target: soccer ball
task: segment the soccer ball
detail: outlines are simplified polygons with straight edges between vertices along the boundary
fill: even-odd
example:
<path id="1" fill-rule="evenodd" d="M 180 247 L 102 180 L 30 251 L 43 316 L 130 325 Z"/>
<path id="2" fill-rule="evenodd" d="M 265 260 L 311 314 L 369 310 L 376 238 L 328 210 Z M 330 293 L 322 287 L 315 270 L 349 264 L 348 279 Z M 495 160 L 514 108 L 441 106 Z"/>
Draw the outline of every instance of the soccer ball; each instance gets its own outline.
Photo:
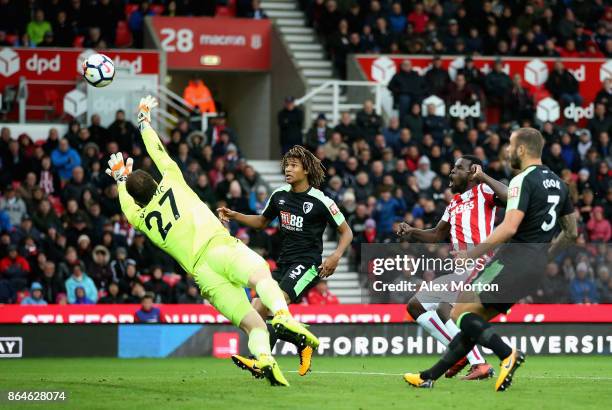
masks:
<path id="1" fill-rule="evenodd" d="M 86 59 L 82 64 L 83 70 L 83 76 L 88 83 L 95 87 L 104 87 L 110 84 L 113 80 L 115 73 L 114 65 L 111 59 L 105 55 L 101 54 L 93 54 Z"/>

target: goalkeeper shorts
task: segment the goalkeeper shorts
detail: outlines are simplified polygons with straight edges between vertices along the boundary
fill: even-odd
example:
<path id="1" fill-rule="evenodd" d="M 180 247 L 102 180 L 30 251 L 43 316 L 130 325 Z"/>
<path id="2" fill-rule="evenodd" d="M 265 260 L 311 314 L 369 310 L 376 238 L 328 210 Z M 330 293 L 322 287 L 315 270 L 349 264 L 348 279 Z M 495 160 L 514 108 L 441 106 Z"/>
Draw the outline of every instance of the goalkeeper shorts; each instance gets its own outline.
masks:
<path id="1" fill-rule="evenodd" d="M 231 236 L 215 237 L 200 257 L 194 269 L 193 276 L 203 296 L 222 314 L 237 326 L 248 313 L 253 310 L 250 303 L 245 290 L 248 285 L 248 280 L 252 273 L 261 269 L 270 270 L 267 262 L 260 256 L 245 245 L 239 240 Z"/>

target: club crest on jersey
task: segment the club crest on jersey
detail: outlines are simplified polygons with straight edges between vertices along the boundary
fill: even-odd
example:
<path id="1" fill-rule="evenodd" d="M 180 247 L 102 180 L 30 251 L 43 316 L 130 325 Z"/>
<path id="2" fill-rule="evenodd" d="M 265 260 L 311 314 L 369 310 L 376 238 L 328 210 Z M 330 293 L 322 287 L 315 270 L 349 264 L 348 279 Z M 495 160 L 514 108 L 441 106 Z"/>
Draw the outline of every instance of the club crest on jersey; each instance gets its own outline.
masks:
<path id="1" fill-rule="evenodd" d="M 313 208 L 313 203 L 309 202 L 304 202 L 303 205 L 303 210 L 305 214 L 308 214 Z"/>
<path id="2" fill-rule="evenodd" d="M 473 192 L 474 191 L 471 190 L 467 191 L 462 194 L 461 193 L 461 198 L 465 201 L 472 199 L 474 196 Z"/>

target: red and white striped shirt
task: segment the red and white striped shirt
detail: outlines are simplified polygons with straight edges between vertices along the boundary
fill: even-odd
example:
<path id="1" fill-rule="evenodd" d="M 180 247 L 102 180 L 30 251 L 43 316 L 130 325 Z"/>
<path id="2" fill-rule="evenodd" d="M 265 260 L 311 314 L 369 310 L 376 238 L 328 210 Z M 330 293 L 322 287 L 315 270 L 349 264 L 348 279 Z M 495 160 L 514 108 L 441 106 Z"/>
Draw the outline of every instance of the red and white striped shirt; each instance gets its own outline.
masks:
<path id="1" fill-rule="evenodd" d="M 468 245 L 476 245 L 484 241 L 491 233 L 493 229 L 496 209 L 494 191 L 487 185 L 482 183 L 461 194 L 456 194 L 445 210 L 442 220 L 451 224 L 450 234 L 451 236 L 451 245 L 454 250 L 462 250 L 467 249 Z"/>

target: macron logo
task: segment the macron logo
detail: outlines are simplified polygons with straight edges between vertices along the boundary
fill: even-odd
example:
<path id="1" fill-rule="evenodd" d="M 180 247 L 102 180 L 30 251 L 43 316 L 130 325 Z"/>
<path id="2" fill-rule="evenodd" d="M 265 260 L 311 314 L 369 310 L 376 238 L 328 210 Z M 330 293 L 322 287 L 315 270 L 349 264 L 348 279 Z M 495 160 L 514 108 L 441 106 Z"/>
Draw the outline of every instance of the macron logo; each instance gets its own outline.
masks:
<path id="1" fill-rule="evenodd" d="M 10 48 L 3 48 L 0 52 L 0 74 L 5 77 L 9 77 L 13 75 L 19 71 L 20 65 L 20 57 L 15 51 Z"/>

